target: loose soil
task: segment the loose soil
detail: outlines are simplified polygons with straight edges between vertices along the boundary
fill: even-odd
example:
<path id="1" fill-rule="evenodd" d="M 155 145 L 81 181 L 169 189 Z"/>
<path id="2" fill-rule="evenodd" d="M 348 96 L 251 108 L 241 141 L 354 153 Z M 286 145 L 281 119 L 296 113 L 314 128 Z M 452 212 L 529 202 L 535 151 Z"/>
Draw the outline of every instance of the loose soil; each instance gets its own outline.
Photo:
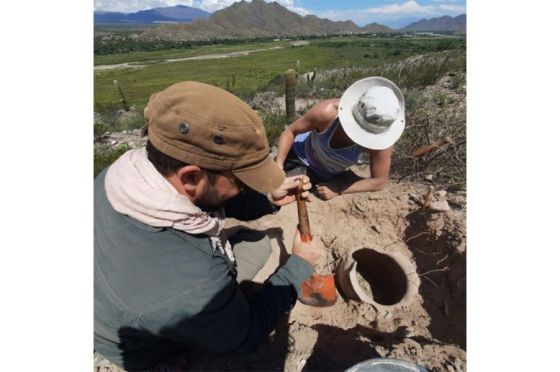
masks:
<path id="1" fill-rule="evenodd" d="M 429 183 L 393 183 L 380 192 L 343 195 L 328 201 L 323 201 L 312 196 L 308 207 L 312 234 L 322 242 L 326 252 L 316 270 L 320 274 L 335 274 L 337 266 L 350 250 L 356 248 L 374 248 L 379 252 L 400 252 L 413 262 L 421 282 L 418 295 L 407 305 L 389 311 L 376 309 L 373 305 L 347 300 L 340 295 L 335 305 L 327 308 L 316 308 L 297 303 L 287 318 L 281 322 L 273 334 L 252 354 L 217 355 L 199 350 L 189 354 L 190 364 L 193 370 L 341 371 L 367 359 L 378 357 L 398 358 L 422 365 L 432 371 L 464 371 L 466 367 L 466 236 L 464 196 L 448 192 L 445 197 L 457 201 L 449 211 L 442 213 L 431 213 L 423 209 L 413 200 L 427 191 Z M 228 233 L 232 233 L 242 226 L 266 232 L 272 241 L 273 253 L 269 261 L 254 280 L 261 283 L 289 256 L 297 223 L 297 209 L 294 203 L 283 208 L 278 213 L 247 223 L 234 220 L 228 220 Z M 358 174 L 368 173 L 364 166 L 353 169 Z"/>
<path id="2" fill-rule="evenodd" d="M 425 366 L 429 371 L 466 371 L 466 259 L 465 196 L 453 193 L 434 193 L 436 199 L 447 198 L 453 208 L 445 213 L 432 213 L 422 208 L 418 195 L 424 195 L 429 183 L 391 183 L 380 192 L 343 195 L 328 201 L 322 201 L 312 196 L 308 208 L 312 235 L 322 243 L 325 253 L 316 269 L 319 274 L 333 274 L 345 255 L 356 248 L 361 250 L 375 248 L 376 252 L 400 253 L 408 258 L 420 278 L 419 293 L 404 306 L 388 309 L 378 309 L 373 305 L 345 299 L 340 293 L 335 306 L 324 308 L 309 307 L 298 302 L 287 317 L 281 321 L 275 331 L 253 353 L 220 355 L 197 348 L 187 354 L 189 370 L 214 371 L 343 371 L 364 360 L 379 357 L 397 358 Z M 289 256 L 297 223 L 297 206 L 293 202 L 276 213 L 246 224 L 229 218 L 226 231 L 231 234 L 243 227 L 264 231 L 271 239 L 273 252 L 269 260 L 253 281 L 263 283 Z M 353 171 L 364 176 L 367 166 L 358 166 Z M 369 276 L 361 280 L 363 287 L 367 290 Z M 104 364 L 96 362 L 97 372 L 104 370 Z M 106 370 L 119 371 L 114 365 Z"/>

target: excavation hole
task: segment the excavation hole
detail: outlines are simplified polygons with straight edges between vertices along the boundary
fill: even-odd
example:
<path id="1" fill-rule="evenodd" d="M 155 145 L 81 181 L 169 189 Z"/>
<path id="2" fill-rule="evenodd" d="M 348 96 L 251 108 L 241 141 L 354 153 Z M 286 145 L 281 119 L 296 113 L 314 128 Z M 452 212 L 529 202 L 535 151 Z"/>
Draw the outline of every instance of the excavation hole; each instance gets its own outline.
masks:
<path id="1" fill-rule="evenodd" d="M 352 257 L 356 263 L 356 277 L 358 280 L 358 284 L 366 295 L 371 296 L 376 303 L 387 306 L 393 305 L 398 303 L 407 295 L 408 285 L 407 275 L 404 270 L 396 260 L 390 256 L 371 249 L 364 248 L 353 252 Z"/>

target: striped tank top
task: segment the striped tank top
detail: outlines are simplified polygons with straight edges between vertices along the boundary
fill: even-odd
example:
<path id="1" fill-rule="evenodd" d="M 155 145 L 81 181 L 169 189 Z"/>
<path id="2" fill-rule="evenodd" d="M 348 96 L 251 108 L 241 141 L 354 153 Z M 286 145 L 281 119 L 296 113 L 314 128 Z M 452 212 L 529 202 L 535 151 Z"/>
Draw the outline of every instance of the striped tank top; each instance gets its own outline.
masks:
<path id="1" fill-rule="evenodd" d="M 330 127 L 321 133 L 314 130 L 297 135 L 294 140 L 293 148 L 295 153 L 302 162 L 321 176 L 325 178 L 329 178 L 345 170 L 351 166 L 357 163 L 359 156 L 363 149 L 357 144 L 338 149 L 333 149 L 330 145 L 331 138 L 340 124 L 338 116 Z"/>

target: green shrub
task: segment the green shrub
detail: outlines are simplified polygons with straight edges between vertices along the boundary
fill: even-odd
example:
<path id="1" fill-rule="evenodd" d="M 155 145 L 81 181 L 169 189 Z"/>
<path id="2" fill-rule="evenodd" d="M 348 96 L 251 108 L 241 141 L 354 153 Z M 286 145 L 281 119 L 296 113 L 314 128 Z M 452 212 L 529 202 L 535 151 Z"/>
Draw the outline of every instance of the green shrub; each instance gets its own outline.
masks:
<path id="1" fill-rule="evenodd" d="M 386 64 L 372 71 L 395 82 L 401 89 L 406 88 L 419 88 L 434 84 L 440 78 L 446 73 L 451 71 L 462 72 L 466 71 L 466 53 L 463 51 L 447 51 L 443 52 L 435 52 L 409 58 L 398 63 Z"/>
<path id="2" fill-rule="evenodd" d="M 94 126 L 94 136 L 96 137 L 100 136 L 109 131 L 109 127 L 106 125 L 102 123 L 95 123 Z"/>
<path id="3" fill-rule="evenodd" d="M 285 127 L 286 117 L 283 112 L 270 112 L 266 113 L 262 116 L 267 137 L 270 146 L 276 145 L 280 135 Z"/>
<path id="4" fill-rule="evenodd" d="M 95 101 L 94 104 L 94 111 L 100 114 L 108 112 L 115 112 L 119 110 L 121 106 L 120 107 L 120 103 L 116 102 L 103 102 Z"/>
<path id="5" fill-rule="evenodd" d="M 100 145 L 94 147 L 94 178 L 104 169 L 110 165 L 116 160 L 123 154 L 131 148 L 126 144 L 121 144 L 116 147 L 112 147 L 108 145 Z"/>
<path id="6" fill-rule="evenodd" d="M 119 120 L 119 126 L 121 131 L 126 130 L 130 130 L 137 129 L 141 128 L 144 124 L 143 108 L 135 109 L 127 113 L 125 117 L 123 114 Z"/>
<path id="7" fill-rule="evenodd" d="M 434 92 L 433 97 L 435 102 L 438 106 L 442 107 L 446 106 L 455 102 L 455 98 L 445 92 Z"/>
<path id="8" fill-rule="evenodd" d="M 98 118 L 95 124 L 99 124 L 103 125 L 106 129 L 105 131 L 115 131 L 118 126 L 119 112 L 118 114 L 120 108 L 118 103 L 100 103 L 96 102 L 94 105 L 94 111 L 98 114 Z"/>
<path id="9" fill-rule="evenodd" d="M 464 72 L 459 72 L 461 73 L 456 73 L 452 78 L 452 89 L 458 89 L 463 85 L 466 83 L 466 73 Z"/>
<path id="10" fill-rule="evenodd" d="M 123 110 L 117 103 L 105 103 L 103 104 L 96 104 L 94 107 L 95 111 L 98 115 L 94 124 L 94 133 L 97 135 L 99 131 L 104 130 L 100 134 L 108 131 L 111 132 L 117 132 L 141 128 L 144 124 L 143 111 L 144 107 L 138 107 L 134 106 L 128 111 Z"/>

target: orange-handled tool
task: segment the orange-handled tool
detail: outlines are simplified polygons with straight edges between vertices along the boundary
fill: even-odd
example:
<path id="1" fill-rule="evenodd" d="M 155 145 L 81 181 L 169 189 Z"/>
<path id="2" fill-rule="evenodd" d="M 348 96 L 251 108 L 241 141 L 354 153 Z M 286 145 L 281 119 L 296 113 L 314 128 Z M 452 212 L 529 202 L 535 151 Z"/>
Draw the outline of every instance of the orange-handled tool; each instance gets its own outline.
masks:
<path id="1" fill-rule="evenodd" d="M 299 299 L 303 304 L 319 307 L 325 307 L 335 305 L 337 297 L 333 275 L 312 275 L 310 278 L 301 284 L 301 295 Z M 310 242 L 312 239 L 310 228 L 309 219 L 306 203 L 302 197 L 303 189 L 303 180 L 300 179 L 298 190 L 296 194 L 296 198 L 298 213 L 299 229 L 302 242 Z"/>

